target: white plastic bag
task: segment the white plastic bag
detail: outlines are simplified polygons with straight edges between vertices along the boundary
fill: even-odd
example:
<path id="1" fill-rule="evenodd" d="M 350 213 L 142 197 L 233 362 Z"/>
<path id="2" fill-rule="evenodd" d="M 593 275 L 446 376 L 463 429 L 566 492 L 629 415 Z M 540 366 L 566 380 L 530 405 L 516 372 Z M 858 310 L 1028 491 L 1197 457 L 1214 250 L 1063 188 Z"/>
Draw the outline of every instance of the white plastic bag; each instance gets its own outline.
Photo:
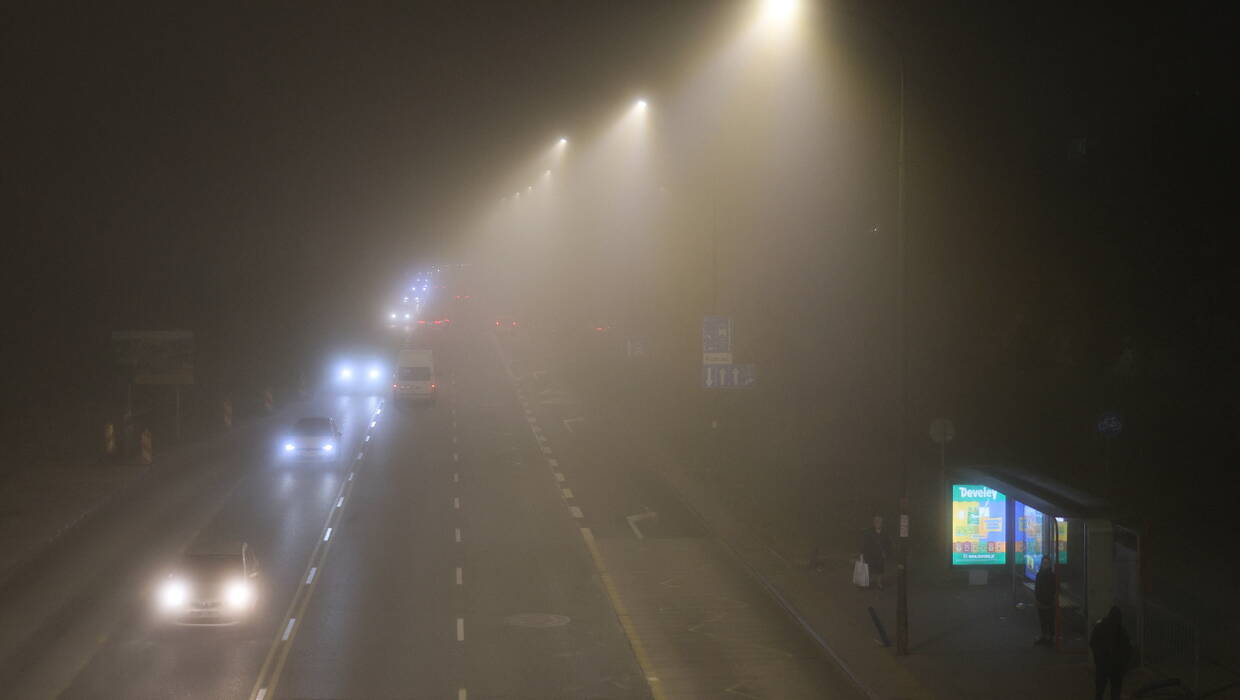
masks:
<path id="1" fill-rule="evenodd" d="M 852 580 L 854 585 L 865 588 L 869 588 L 869 566 L 865 561 L 863 555 L 855 561 Z"/>

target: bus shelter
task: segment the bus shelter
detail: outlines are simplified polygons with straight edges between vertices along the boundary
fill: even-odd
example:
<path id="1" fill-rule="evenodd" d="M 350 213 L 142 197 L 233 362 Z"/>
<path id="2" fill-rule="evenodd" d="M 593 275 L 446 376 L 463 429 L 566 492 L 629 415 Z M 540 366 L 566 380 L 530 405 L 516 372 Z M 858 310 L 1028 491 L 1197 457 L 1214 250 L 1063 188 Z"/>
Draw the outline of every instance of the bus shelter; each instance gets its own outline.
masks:
<path id="1" fill-rule="evenodd" d="M 1052 559 L 1059 583 L 1058 592 L 1057 638 L 1065 626 L 1085 631 L 1090 620 L 1104 615 L 1115 602 L 1115 528 L 1105 501 L 1055 480 L 1014 467 L 1000 466 L 962 466 L 948 471 L 948 505 L 950 512 L 951 566 L 968 572 L 971 583 L 987 582 L 991 576 L 1010 579 L 1014 597 L 1025 597 L 1030 593 L 1043 556 Z"/>

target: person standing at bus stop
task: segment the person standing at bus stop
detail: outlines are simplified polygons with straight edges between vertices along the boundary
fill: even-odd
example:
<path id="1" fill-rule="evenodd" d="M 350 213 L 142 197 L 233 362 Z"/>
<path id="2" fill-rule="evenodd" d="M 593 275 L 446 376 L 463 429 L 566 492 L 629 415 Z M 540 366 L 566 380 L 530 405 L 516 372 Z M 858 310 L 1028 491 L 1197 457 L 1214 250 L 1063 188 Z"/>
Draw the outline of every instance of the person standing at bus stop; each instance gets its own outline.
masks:
<path id="1" fill-rule="evenodd" d="M 1040 636 L 1035 640 L 1035 644 L 1052 644 L 1054 636 L 1056 591 L 1057 581 L 1050 556 L 1042 556 L 1039 570 L 1035 580 L 1035 599 L 1040 626 Z"/>
<path id="2" fill-rule="evenodd" d="M 885 562 L 891 552 L 891 541 L 888 535 L 883 530 L 883 517 L 876 514 L 873 518 L 873 527 L 865 531 L 862 542 L 862 554 L 869 569 L 870 585 L 880 590 L 884 589 L 884 580 Z"/>
<path id="3" fill-rule="evenodd" d="M 1120 700 L 1122 681 L 1130 660 L 1132 648 L 1127 634 L 1122 625 L 1122 612 L 1118 606 L 1112 606 L 1107 616 L 1096 624 L 1090 638 L 1090 647 L 1093 653 L 1095 669 L 1095 700 L 1102 700 L 1109 683 L 1111 691 L 1111 700 Z"/>

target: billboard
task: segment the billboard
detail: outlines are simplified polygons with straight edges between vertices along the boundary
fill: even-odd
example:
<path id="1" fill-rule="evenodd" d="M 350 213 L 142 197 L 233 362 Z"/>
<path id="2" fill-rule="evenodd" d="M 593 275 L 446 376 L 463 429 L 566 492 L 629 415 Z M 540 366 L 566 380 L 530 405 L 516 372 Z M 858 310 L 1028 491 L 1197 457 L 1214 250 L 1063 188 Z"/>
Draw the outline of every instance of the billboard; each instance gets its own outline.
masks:
<path id="1" fill-rule="evenodd" d="M 1006 496 L 995 489 L 981 485 L 952 484 L 951 488 L 952 510 L 952 565 L 998 565 L 1006 563 Z"/>
<path id="2" fill-rule="evenodd" d="M 112 333 L 112 348 L 116 365 L 136 384 L 194 384 L 194 339 L 191 331 L 118 331 Z"/>
<path id="3" fill-rule="evenodd" d="M 1018 565 L 1023 564 L 1026 577 L 1035 580 L 1043 555 L 1049 554 L 1050 524 L 1045 514 L 1017 500 L 1014 505 L 1016 527 L 1015 538 L 1015 561 Z M 1068 564 L 1068 523 L 1063 517 L 1056 517 L 1057 560 L 1058 564 Z"/>

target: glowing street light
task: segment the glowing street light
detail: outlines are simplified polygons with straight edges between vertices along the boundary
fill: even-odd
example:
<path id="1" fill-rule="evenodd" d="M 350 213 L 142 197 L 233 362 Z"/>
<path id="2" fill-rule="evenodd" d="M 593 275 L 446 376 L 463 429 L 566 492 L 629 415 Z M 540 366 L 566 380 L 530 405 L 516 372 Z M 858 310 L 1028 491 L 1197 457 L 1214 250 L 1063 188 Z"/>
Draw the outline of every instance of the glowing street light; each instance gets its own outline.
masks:
<path id="1" fill-rule="evenodd" d="M 796 16 L 800 8 L 800 4 L 798 0 L 763 0 L 761 12 L 761 17 L 763 21 L 771 24 L 785 24 L 793 20 Z"/>
<path id="2" fill-rule="evenodd" d="M 568 143 L 567 137 L 560 137 L 556 143 L 557 146 L 562 147 L 566 146 Z"/>
<path id="3" fill-rule="evenodd" d="M 634 105 L 634 110 L 639 112 L 643 112 L 647 109 L 648 105 L 647 101 L 644 99 L 638 99 Z"/>

